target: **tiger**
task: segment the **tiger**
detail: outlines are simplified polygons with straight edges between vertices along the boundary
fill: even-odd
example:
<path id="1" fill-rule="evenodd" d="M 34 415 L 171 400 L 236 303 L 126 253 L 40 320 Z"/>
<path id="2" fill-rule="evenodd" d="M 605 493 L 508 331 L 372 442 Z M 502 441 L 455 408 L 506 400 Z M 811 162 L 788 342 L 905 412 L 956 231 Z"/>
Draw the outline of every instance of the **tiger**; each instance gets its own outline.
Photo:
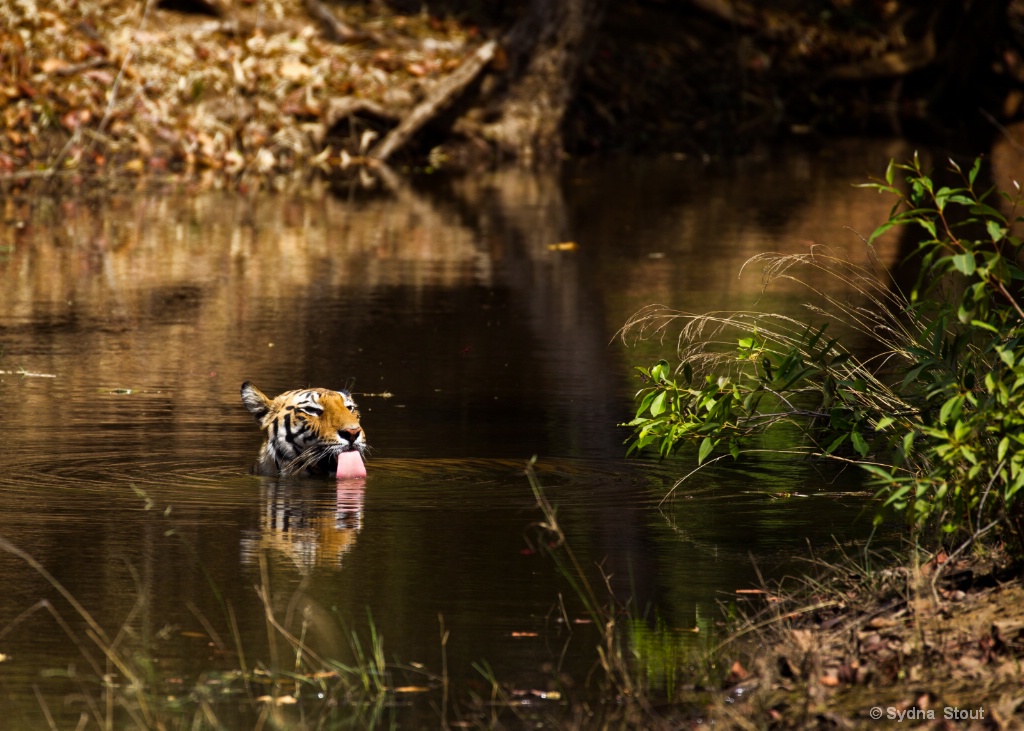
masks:
<path id="1" fill-rule="evenodd" d="M 241 387 L 241 401 L 267 435 L 251 472 L 260 475 L 333 475 L 338 467 L 339 455 L 355 451 L 361 459 L 367 448 L 366 435 L 361 425 L 358 407 L 348 391 L 317 388 L 290 390 L 271 399 L 247 380 Z"/>

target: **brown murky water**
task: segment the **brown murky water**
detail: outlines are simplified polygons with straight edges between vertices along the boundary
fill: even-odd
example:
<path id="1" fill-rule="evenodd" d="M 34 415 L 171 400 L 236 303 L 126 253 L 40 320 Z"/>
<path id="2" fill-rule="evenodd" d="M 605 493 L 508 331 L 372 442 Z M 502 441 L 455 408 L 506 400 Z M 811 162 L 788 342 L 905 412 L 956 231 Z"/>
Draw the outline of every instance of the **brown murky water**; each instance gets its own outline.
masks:
<path id="1" fill-rule="evenodd" d="M 268 586 L 281 617 L 306 617 L 306 642 L 323 655 L 353 662 L 349 631 L 366 633 L 370 616 L 389 659 L 439 672 L 444 660 L 454 683 L 488 692 L 475 663 L 487 662 L 497 678 L 515 688 L 542 685 L 561 668 L 583 685 L 594 661 L 592 634 L 564 632 L 559 601 L 573 619 L 583 610 L 548 558 L 528 550 L 531 525 L 541 518 L 522 470 L 531 455 L 580 561 L 609 571 L 615 592 L 686 632 L 687 643 L 707 643 L 719 601 L 753 581 L 752 554 L 767 572 L 806 548 L 867 535 L 872 510 L 851 479 L 830 480 L 803 466 L 772 463 L 698 475 L 662 510 L 656 504 L 691 463 L 622 459 L 634 382 L 631 367 L 667 351 L 650 345 L 627 351 L 613 336 L 631 312 L 652 301 L 692 310 L 796 304 L 786 293 L 761 297 L 758 275 L 736 277 L 743 260 L 763 250 L 797 251 L 813 242 L 852 247 L 883 218 L 890 201 L 848 187 L 909 152 L 900 146 L 855 144 L 815 157 L 796 154 L 714 170 L 683 162 L 624 161 L 582 167 L 558 179 L 510 171 L 467 180 L 427 183 L 373 196 L 314 185 L 304 194 L 237 195 L 172 187 L 108 196 L 6 196 L 0 238 L 0 535 L 51 573 L 110 636 L 150 663 L 164 695 L 184 694 L 210 672 L 290 662 L 270 651 L 265 613 L 254 586 Z M 96 677 L 112 669 L 88 664 L 97 653 L 82 617 L 22 555 L 0 551 L 0 704 L 9 728 L 72 727 L 105 718 Z M 372 447 L 365 484 L 249 477 L 260 436 L 237 396 L 247 378 L 269 393 L 307 385 L 351 388 L 358 396 Z M 418 711 L 438 725 L 436 706 Z M 441 623 L 449 635 L 442 661 Z"/>

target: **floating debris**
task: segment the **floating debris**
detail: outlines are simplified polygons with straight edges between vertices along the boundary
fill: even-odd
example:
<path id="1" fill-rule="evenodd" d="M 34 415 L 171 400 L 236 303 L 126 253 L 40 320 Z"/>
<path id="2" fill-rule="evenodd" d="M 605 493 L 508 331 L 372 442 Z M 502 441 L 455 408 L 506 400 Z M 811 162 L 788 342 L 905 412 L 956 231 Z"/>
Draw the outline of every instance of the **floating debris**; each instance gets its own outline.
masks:
<path id="1" fill-rule="evenodd" d="M 0 375 L 17 375 L 22 377 L 43 378 L 57 378 L 56 374 L 33 372 L 22 369 L 16 371 L 6 370 L 0 370 Z"/>

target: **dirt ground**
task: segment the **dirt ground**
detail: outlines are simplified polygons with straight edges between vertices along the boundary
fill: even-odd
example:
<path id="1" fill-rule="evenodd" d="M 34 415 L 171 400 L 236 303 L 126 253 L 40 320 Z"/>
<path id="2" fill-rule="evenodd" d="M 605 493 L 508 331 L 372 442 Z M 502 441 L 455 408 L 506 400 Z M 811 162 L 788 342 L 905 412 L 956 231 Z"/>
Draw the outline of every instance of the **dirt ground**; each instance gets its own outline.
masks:
<path id="1" fill-rule="evenodd" d="M 882 728 L 898 723 L 904 727 L 936 729 L 1024 729 L 1024 674 L 1020 671 L 1024 650 L 1024 594 L 1019 567 L 1000 561 L 974 559 L 946 566 L 933 590 L 934 560 L 916 570 L 904 565 L 868 573 L 849 567 L 832 567 L 795 595 L 768 593 L 757 599 L 764 606 L 751 617 L 734 654 L 729 697 L 712 709 L 711 717 L 736 727 L 773 728 Z"/>
<path id="2" fill-rule="evenodd" d="M 92 175 L 158 173 L 215 169 L 236 176 L 259 176 L 344 165 L 371 148 L 374 142 L 423 96 L 430 83 L 457 68 L 480 42 L 473 28 L 424 15 L 363 17 L 350 8 L 361 34 L 350 42 L 331 41 L 299 0 L 279 0 L 261 4 L 141 3 L 130 0 L 85 0 L 59 5 L 28 0 L 0 8 L 0 174 L 29 177 L 52 173 Z"/>

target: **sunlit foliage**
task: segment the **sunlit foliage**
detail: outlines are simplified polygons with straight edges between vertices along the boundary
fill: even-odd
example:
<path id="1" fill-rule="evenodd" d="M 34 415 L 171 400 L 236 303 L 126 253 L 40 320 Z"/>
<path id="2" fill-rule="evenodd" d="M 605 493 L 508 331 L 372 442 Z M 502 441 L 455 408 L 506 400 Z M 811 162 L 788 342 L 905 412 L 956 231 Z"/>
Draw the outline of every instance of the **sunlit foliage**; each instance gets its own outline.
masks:
<path id="1" fill-rule="evenodd" d="M 784 423 L 797 427 L 785 451 L 809 457 L 857 463 L 870 473 L 885 504 L 904 515 L 911 529 L 976 539 L 998 528 L 1001 536 L 1021 549 L 1024 537 L 1019 495 L 1024 480 L 1024 311 L 1019 301 L 1021 239 L 1012 230 L 1020 221 L 1021 192 L 977 191 L 980 160 L 966 173 L 952 161 L 950 171 L 960 182 L 957 187 L 938 186 L 916 158 L 906 164 L 890 164 L 883 179 L 863 186 L 897 198 L 889 217 L 867 240 L 867 245 L 897 226 L 916 239 L 920 276 L 907 294 L 893 281 L 821 248 L 796 256 L 764 254 L 747 263 L 765 263 L 765 280 L 788 279 L 806 285 L 816 300 L 808 306 L 815 316 L 831 318 L 845 334 L 830 338 L 826 325 L 810 325 L 791 317 L 770 313 L 740 312 L 694 315 L 652 307 L 637 313 L 624 328 L 623 335 L 656 336 L 679 327 L 677 368 L 664 361 L 638 371 L 645 384 L 638 394 L 630 452 L 655 446 L 664 457 L 684 443 L 696 447 L 698 464 L 759 451 L 765 431 Z M 834 288 L 811 285 L 808 270 L 824 271 L 846 286 Z M 851 298 L 831 292 L 852 289 L 860 296 Z"/>

